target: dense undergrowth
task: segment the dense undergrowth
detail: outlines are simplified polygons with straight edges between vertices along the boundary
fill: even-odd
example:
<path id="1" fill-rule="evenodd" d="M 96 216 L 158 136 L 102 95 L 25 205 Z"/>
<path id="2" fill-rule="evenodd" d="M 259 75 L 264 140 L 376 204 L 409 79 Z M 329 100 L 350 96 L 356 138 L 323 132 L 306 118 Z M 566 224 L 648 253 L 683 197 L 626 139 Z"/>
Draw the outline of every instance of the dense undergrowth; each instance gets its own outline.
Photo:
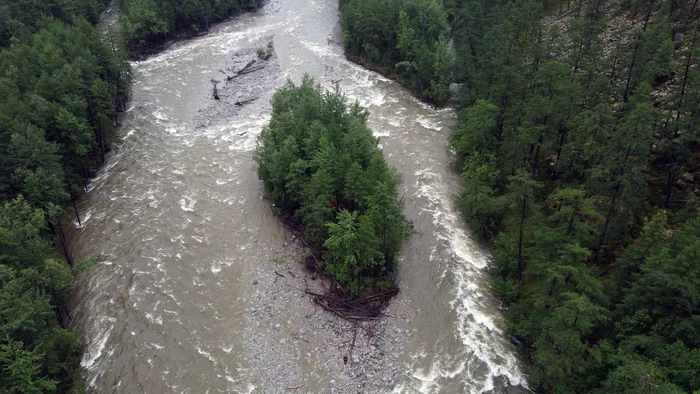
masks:
<path id="1" fill-rule="evenodd" d="M 375 139 L 366 124 L 366 111 L 356 103 L 350 105 L 340 91 L 324 91 L 311 77 L 305 76 L 298 87 L 289 82 L 275 93 L 273 100 L 272 118 L 261 134 L 255 158 L 259 165 L 258 174 L 264 182 L 274 204 L 302 223 L 314 249 L 322 251 L 320 267 L 346 288 L 353 295 L 357 296 L 386 291 L 394 287 L 392 276 L 402 242 L 411 232 L 411 226 L 402 213 L 402 202 L 397 196 L 397 188 L 401 181 L 400 174 L 386 163 Z"/>
<path id="2" fill-rule="evenodd" d="M 605 2 L 598 0 L 566 2 L 448 0 L 441 2 L 384 1 L 350 0 L 340 7 L 347 53 L 401 72 L 407 86 L 443 80 L 433 77 L 439 50 L 406 52 L 406 48 L 430 48 L 449 35 L 455 44 L 446 80 L 461 84 L 460 94 L 453 99 L 460 112 L 450 142 L 466 185 L 459 202 L 468 224 L 495 248 L 493 257 L 498 272 L 491 287 L 508 304 L 507 331 L 522 343 L 521 347 L 530 364 L 529 387 L 541 393 L 678 393 L 700 391 L 700 224 L 697 196 L 700 191 L 700 48 L 697 1 L 639 1 Z M 559 11 L 562 15 L 547 18 L 555 23 L 543 24 L 542 17 Z"/>

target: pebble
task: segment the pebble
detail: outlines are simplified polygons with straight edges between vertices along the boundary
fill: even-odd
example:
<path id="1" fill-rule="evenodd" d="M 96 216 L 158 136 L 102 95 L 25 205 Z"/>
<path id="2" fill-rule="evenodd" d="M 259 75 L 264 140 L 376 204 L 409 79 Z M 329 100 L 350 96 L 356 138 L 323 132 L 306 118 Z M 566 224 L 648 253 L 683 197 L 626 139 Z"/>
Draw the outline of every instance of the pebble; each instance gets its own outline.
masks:
<path id="1" fill-rule="evenodd" d="M 385 393 L 395 386 L 395 378 L 405 373 L 405 367 L 397 360 L 403 350 L 403 342 L 411 335 L 410 331 L 397 327 L 386 319 L 373 326 L 376 331 L 370 342 L 359 330 L 353 350 L 353 325 L 317 307 L 310 298 L 299 294 L 293 289 L 306 287 L 309 276 L 293 263 L 298 260 L 294 253 L 301 253 L 298 244 L 292 243 L 290 248 L 280 253 L 285 262 L 278 265 L 261 265 L 257 274 L 258 280 L 250 279 L 246 282 L 255 286 L 261 281 L 266 284 L 252 291 L 254 307 L 249 307 L 245 318 L 250 321 L 244 333 L 245 358 L 255 367 L 256 374 L 253 379 L 266 383 L 260 388 L 261 392 L 285 392 L 290 382 L 312 384 L 318 378 L 333 377 L 326 386 L 319 386 L 322 393 Z M 293 272 L 296 277 L 290 275 L 283 281 L 272 282 L 271 278 L 275 278 L 274 270 L 281 272 Z M 322 291 L 323 281 L 310 282 L 310 290 Z M 288 335 L 279 335 L 283 325 Z M 308 366 L 303 371 L 299 360 Z M 347 364 L 343 362 L 343 355 L 348 355 Z"/>

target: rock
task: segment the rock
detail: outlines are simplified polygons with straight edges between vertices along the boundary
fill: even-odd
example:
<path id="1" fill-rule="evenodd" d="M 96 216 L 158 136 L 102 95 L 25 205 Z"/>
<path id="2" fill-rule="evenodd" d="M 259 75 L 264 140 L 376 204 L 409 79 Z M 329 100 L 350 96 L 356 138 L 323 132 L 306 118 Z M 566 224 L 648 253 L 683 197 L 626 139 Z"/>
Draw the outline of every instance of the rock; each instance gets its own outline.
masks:
<path id="1" fill-rule="evenodd" d="M 274 329 L 277 331 L 279 331 L 281 326 L 279 325 L 281 324 L 275 324 Z"/>
<path id="2" fill-rule="evenodd" d="M 255 279 L 252 283 L 253 285 L 257 285 L 259 282 L 256 280 Z"/>
<path id="3" fill-rule="evenodd" d="M 681 46 L 684 38 L 684 35 L 681 33 L 677 33 L 674 35 L 673 42 L 674 40 L 674 44 L 676 47 Z"/>

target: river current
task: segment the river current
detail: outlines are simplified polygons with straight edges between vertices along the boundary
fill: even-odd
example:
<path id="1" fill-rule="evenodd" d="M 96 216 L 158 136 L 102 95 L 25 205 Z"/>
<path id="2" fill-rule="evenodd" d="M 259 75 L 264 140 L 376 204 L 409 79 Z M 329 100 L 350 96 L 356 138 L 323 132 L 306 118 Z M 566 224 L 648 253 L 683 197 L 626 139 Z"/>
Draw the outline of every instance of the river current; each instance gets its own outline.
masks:
<path id="1" fill-rule="evenodd" d="M 345 60 L 340 46 L 331 40 L 338 21 L 337 1 L 329 0 L 273 0 L 259 11 L 216 26 L 208 35 L 175 44 L 165 51 L 133 65 L 135 74 L 132 100 L 119 132 L 123 139 L 78 205 L 83 225 L 75 225 L 70 235 L 76 256 L 82 258 L 101 252 L 106 260 L 78 278 L 73 297 L 73 327 L 82 330 L 87 345 L 82 364 L 91 392 L 205 393 L 261 392 L 241 341 L 246 322 L 240 316 L 247 296 L 240 281 L 251 267 L 269 258 L 267 252 L 285 242 L 287 233 L 273 214 L 252 160 L 257 136 L 269 118 L 272 90 L 239 111 L 231 121 L 204 128 L 195 127 L 192 116 L 211 99 L 211 78 L 222 78 L 219 70 L 237 49 L 270 37 L 282 70 L 276 86 L 290 79 L 298 83 L 306 72 L 330 89 L 336 82 L 345 94 L 369 110 L 368 124 L 379 139 L 387 160 L 404 175 L 400 191 L 405 200 L 405 211 L 417 231 L 403 247 L 400 269 L 401 295 L 412 310 L 412 337 L 405 347 L 403 361 L 410 371 L 397 380 L 394 392 L 500 393 L 525 382 L 522 368 L 513 348 L 503 334 L 502 310 L 487 289 L 487 253 L 466 230 L 456 208 L 455 195 L 461 187 L 446 148 L 454 113 L 450 110 L 435 110 L 417 100 L 398 84 Z"/>

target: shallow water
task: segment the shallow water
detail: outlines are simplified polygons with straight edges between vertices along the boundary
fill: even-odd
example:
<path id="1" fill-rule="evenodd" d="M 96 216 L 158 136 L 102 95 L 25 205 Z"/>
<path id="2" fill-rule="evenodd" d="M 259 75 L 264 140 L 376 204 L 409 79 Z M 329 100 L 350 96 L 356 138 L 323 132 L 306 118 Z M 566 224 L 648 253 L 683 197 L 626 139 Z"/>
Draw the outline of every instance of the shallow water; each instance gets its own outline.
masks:
<path id="1" fill-rule="evenodd" d="M 487 254 L 466 232 L 453 200 L 461 185 L 445 149 L 454 114 L 449 110 L 435 110 L 417 101 L 401 86 L 345 60 L 340 47 L 331 41 L 338 19 L 336 2 L 329 0 L 280 0 L 271 2 L 260 11 L 217 26 L 207 35 L 174 45 L 165 52 L 134 64 L 135 78 L 132 100 L 120 131 L 123 141 L 79 203 L 83 223 L 72 230 L 73 247 L 78 258 L 101 252 L 107 260 L 79 278 L 74 293 L 74 327 L 82 329 L 88 346 L 81 364 L 93 392 L 258 392 L 255 371 L 246 358 L 242 337 L 246 322 L 240 317 L 247 299 L 241 280 L 252 266 L 268 260 L 270 251 L 285 242 L 285 231 L 273 215 L 255 171 L 252 155 L 258 133 L 269 119 L 271 90 L 222 125 L 196 129 L 192 116 L 211 101 L 211 78 L 221 78 L 219 71 L 236 51 L 271 37 L 282 70 L 277 86 L 289 78 L 297 82 L 307 72 L 328 88 L 337 82 L 350 99 L 359 101 L 370 113 L 369 124 L 383 147 L 386 159 L 405 176 L 400 190 L 405 199 L 406 213 L 418 232 L 403 248 L 400 272 L 402 295 L 410 307 L 412 338 L 403 355 L 409 372 L 397 381 L 396 392 L 507 392 L 509 386 L 525 382 L 515 351 L 502 334 L 503 319 L 498 302 L 485 290 Z M 304 363 L 304 368 L 315 369 L 315 363 Z"/>

